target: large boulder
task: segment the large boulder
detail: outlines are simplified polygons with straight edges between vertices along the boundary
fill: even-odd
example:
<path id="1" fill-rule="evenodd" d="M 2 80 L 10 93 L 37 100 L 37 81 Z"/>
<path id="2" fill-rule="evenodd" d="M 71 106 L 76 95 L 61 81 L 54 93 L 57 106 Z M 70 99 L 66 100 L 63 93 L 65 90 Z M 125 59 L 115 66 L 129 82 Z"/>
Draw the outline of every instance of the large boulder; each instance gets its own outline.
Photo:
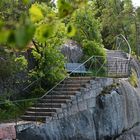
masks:
<path id="1" fill-rule="evenodd" d="M 61 48 L 61 51 L 66 58 L 67 60 L 67 62 L 73 63 L 77 63 L 81 58 L 83 54 L 83 52 L 80 45 L 76 42 L 71 40 L 68 41 L 68 42 L 64 44 Z"/>

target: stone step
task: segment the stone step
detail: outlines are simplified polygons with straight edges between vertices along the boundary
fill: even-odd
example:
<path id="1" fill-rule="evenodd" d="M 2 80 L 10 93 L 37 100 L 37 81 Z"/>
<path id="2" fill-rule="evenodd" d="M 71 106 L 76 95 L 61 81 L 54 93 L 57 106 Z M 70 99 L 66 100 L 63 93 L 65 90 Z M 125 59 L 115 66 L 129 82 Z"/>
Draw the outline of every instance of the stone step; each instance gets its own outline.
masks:
<path id="1" fill-rule="evenodd" d="M 47 95 L 42 98 L 44 99 L 71 99 L 72 96 L 70 95 Z"/>
<path id="2" fill-rule="evenodd" d="M 86 82 L 85 84 L 76 83 L 74 84 L 70 83 L 72 84 L 61 84 L 56 87 L 59 88 L 63 87 L 68 88 L 81 88 L 79 87 L 85 86 Z"/>
<path id="3" fill-rule="evenodd" d="M 27 111 L 26 110 L 25 115 L 32 116 L 51 116 L 55 113 L 53 112 L 37 112 L 31 111 Z"/>
<path id="4" fill-rule="evenodd" d="M 31 107 L 27 110 L 29 111 L 36 112 L 57 112 L 55 111 L 59 108 L 53 108 L 39 107 Z"/>
<path id="5" fill-rule="evenodd" d="M 21 118 L 24 120 L 31 121 L 46 121 L 46 117 L 51 117 L 55 115 L 57 112 L 63 108 L 61 107 L 67 103 L 72 101 L 72 99 L 83 86 L 84 88 L 89 81 L 93 78 L 89 77 L 86 77 L 86 76 L 84 77 L 71 77 L 68 79 L 67 79 L 55 88 L 54 89 L 51 93 L 45 96 L 41 99 L 39 99 L 37 104 L 29 108 Z"/>
<path id="6" fill-rule="evenodd" d="M 78 80 L 85 79 L 87 80 L 94 79 L 90 76 L 81 76 L 83 77 L 80 76 L 78 77 L 70 77 L 67 79 L 65 80 L 69 80 L 73 79 L 74 81 L 74 79 Z"/>
<path id="7" fill-rule="evenodd" d="M 36 106 L 36 107 L 46 107 L 46 108 L 61 108 L 62 104 L 61 103 L 38 103 Z M 35 106 L 34 106 L 35 107 Z"/>
<path id="8" fill-rule="evenodd" d="M 116 52 L 107 52 L 107 58 L 109 58 L 113 59 L 113 57 L 124 58 L 128 58 L 127 57 L 126 53 L 122 52 L 118 52 L 114 51 Z M 115 59 L 116 58 L 114 58 L 114 59 Z"/>
<path id="9" fill-rule="evenodd" d="M 40 99 L 39 102 L 42 103 L 67 103 L 68 99 L 67 100 L 65 99 Z"/>
<path id="10" fill-rule="evenodd" d="M 54 91 L 76 91 L 80 90 L 80 87 L 59 87 L 54 89 L 56 90 Z"/>
<path id="11" fill-rule="evenodd" d="M 52 91 L 52 94 L 59 95 L 75 95 L 76 93 L 76 91 Z"/>
<path id="12" fill-rule="evenodd" d="M 126 53 L 124 51 L 120 50 L 106 50 L 107 53 Z"/>
<path id="13" fill-rule="evenodd" d="M 92 77 L 84 77 L 80 76 L 82 77 L 72 77 L 64 80 L 63 82 L 74 81 L 87 81 L 93 79 Z"/>
<path id="14" fill-rule="evenodd" d="M 90 79 L 88 80 L 71 80 L 62 82 L 62 84 L 66 85 L 69 84 L 76 84 L 74 83 L 79 84 L 77 83 L 81 84 L 84 84 L 90 81 Z"/>
<path id="15" fill-rule="evenodd" d="M 25 115 L 21 116 L 22 121 L 23 120 L 30 121 L 36 121 L 45 122 L 46 121 L 46 117 L 44 116 L 32 116 Z"/>

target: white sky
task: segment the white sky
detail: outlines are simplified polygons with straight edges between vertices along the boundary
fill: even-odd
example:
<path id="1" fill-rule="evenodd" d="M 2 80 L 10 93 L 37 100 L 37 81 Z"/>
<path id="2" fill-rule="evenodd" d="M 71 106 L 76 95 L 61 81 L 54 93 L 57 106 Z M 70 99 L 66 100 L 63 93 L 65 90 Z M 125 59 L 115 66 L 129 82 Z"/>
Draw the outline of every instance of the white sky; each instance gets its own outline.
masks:
<path id="1" fill-rule="evenodd" d="M 140 6 L 140 0 L 132 0 L 134 6 Z"/>

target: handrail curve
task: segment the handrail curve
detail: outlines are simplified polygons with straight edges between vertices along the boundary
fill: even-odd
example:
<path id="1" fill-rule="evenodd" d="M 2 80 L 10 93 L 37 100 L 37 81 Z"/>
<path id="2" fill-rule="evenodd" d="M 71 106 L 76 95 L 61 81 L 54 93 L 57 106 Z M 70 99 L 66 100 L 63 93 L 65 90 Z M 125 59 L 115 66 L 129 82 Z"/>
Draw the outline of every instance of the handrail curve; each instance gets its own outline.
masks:
<path id="1" fill-rule="evenodd" d="M 128 60 L 130 60 L 131 56 L 131 47 L 128 41 L 124 35 L 122 34 L 120 34 L 115 37 L 118 38 L 123 37 L 120 39 L 123 39 L 126 43 L 128 47 L 129 52 L 128 53 Z M 119 43 L 119 47 L 120 49 L 120 45 Z M 117 47 L 117 49 L 118 49 L 118 48 Z M 127 52 L 126 51 L 126 53 L 127 53 Z"/>

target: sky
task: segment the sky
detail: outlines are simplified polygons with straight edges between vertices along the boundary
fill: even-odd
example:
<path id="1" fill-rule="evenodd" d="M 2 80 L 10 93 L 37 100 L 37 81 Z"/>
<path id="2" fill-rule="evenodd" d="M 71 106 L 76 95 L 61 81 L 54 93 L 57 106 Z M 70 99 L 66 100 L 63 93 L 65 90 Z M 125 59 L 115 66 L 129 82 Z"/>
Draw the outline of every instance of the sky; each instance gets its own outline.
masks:
<path id="1" fill-rule="evenodd" d="M 134 6 L 140 6 L 140 0 L 132 0 Z"/>

